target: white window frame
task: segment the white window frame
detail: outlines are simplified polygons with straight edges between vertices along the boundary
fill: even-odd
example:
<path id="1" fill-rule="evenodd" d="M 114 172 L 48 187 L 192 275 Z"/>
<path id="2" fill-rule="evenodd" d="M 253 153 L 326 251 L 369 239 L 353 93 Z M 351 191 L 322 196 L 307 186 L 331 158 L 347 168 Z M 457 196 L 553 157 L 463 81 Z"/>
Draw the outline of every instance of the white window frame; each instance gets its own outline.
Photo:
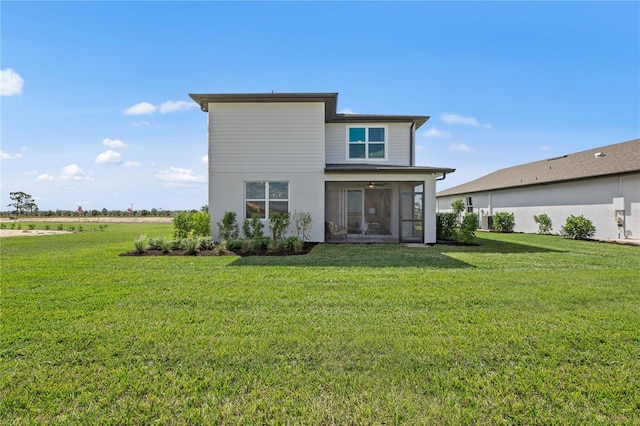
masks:
<path id="1" fill-rule="evenodd" d="M 243 185 L 244 195 L 244 218 L 247 218 L 247 202 L 252 201 L 265 203 L 265 217 L 260 220 L 269 220 L 270 212 L 270 202 L 287 202 L 287 213 L 290 213 L 290 181 L 286 180 L 246 180 Z M 271 199 L 269 196 L 269 185 L 272 183 L 287 183 L 287 199 Z M 247 183 L 263 183 L 265 192 L 265 198 L 247 198 Z"/>
<path id="2" fill-rule="evenodd" d="M 366 124 L 358 125 L 353 124 L 346 127 L 346 159 L 353 162 L 362 161 L 387 161 L 388 157 L 389 143 L 389 133 L 387 125 Z M 353 142 L 350 141 L 350 129 L 354 128 L 365 128 L 365 141 L 363 141 L 365 148 L 365 158 L 350 158 L 350 146 Z M 384 158 L 369 158 L 369 143 L 374 144 L 384 144 Z M 369 128 L 380 128 L 384 129 L 385 140 L 382 142 L 375 141 L 373 142 L 369 142 Z"/>

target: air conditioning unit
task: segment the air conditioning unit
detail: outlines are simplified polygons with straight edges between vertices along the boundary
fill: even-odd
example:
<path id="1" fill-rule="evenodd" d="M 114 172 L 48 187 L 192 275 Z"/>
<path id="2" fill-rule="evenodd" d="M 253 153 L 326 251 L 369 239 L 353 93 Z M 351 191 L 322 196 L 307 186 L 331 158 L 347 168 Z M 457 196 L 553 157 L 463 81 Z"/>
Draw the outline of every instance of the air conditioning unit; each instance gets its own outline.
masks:
<path id="1" fill-rule="evenodd" d="M 482 218 L 481 225 L 481 229 L 492 229 L 493 221 L 493 217 L 491 216 L 483 216 Z"/>

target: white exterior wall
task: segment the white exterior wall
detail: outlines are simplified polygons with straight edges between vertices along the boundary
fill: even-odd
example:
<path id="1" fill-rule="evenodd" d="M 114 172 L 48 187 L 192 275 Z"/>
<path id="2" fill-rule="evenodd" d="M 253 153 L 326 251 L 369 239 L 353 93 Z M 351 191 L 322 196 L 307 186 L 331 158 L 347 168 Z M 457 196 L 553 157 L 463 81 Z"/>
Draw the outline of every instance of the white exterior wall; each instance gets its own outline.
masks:
<path id="1" fill-rule="evenodd" d="M 411 150 L 410 146 L 411 130 L 411 123 L 351 123 L 347 124 L 339 123 L 328 123 L 326 127 L 326 164 L 368 163 L 373 164 L 387 164 L 392 165 L 407 166 L 411 165 Z M 348 146 L 347 127 L 380 127 L 384 126 L 388 129 L 386 142 L 387 156 L 387 160 L 367 159 L 358 159 L 352 160 L 348 159 Z"/>
<path id="2" fill-rule="evenodd" d="M 577 216 L 582 215 L 593 222 L 596 227 L 596 239 L 617 239 L 621 238 L 640 239 L 640 174 L 609 177 L 520 188 L 514 188 L 442 197 L 437 197 L 437 211 L 450 211 L 450 204 L 456 199 L 461 198 L 466 203 L 466 198 L 471 196 L 475 213 L 479 213 L 480 217 L 502 211 L 515 213 L 515 232 L 536 233 L 539 228 L 533 219 L 533 215 L 547 214 L 551 218 L 553 225 L 553 233 L 558 234 L 569 215 Z M 619 228 L 615 220 L 616 212 L 621 206 L 624 211 L 625 229 Z M 624 198 L 624 203 L 615 199 Z M 621 211 L 618 216 L 622 217 Z"/>
<path id="3" fill-rule="evenodd" d="M 240 226 L 245 217 L 244 181 L 289 181 L 289 212 L 301 211 L 310 213 L 314 222 L 311 232 L 311 241 L 324 241 L 324 144 L 325 138 L 324 103 L 209 103 L 209 207 L 211 215 L 212 236 L 217 239 L 218 230 L 216 224 L 228 210 L 236 212 Z M 264 230 L 268 232 L 268 219 Z"/>

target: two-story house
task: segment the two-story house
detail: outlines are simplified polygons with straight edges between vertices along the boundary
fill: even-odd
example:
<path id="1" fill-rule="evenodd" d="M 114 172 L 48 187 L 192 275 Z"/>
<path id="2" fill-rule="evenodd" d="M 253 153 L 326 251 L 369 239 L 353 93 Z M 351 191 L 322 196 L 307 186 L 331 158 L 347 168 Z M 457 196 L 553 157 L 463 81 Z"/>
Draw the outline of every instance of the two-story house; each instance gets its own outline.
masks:
<path id="1" fill-rule="evenodd" d="M 436 239 L 435 225 L 436 203 L 435 194 L 436 182 L 455 169 L 415 166 L 415 131 L 430 118 L 426 116 L 337 114 L 337 93 L 270 93 L 266 94 L 190 94 L 208 116 L 209 200 L 213 237 L 217 238 L 217 223 L 227 211 L 236 212 L 239 222 L 256 214 L 267 221 L 272 212 L 309 212 L 314 220 L 310 240 L 323 242 L 331 237 L 327 232 L 328 221 L 344 228 L 348 233 L 347 241 L 374 236 L 376 241 L 434 243 Z"/>

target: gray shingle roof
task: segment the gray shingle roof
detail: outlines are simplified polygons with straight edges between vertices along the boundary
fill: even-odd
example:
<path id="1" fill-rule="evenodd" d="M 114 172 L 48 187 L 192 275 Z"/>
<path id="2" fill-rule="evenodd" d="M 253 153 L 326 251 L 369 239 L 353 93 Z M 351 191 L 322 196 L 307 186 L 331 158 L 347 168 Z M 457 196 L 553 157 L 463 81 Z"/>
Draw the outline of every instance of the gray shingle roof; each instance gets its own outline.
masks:
<path id="1" fill-rule="evenodd" d="M 516 187 L 536 185 L 606 176 L 640 172 L 640 138 L 629 141 L 587 150 L 575 153 L 507 168 L 499 170 L 467 183 L 438 192 L 436 196 L 445 196 Z"/>

